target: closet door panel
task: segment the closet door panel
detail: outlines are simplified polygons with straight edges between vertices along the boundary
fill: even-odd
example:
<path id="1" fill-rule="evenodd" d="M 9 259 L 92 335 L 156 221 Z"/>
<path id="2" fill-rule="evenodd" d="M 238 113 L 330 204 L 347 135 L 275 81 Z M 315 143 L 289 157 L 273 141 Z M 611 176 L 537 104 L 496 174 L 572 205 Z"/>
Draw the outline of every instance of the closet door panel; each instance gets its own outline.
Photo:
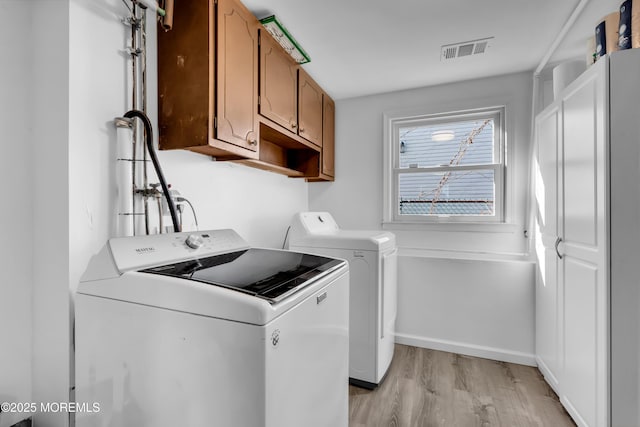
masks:
<path id="1" fill-rule="evenodd" d="M 545 249 L 542 254 L 543 258 L 538 261 L 540 268 L 538 279 L 536 285 L 536 349 L 537 361 L 541 371 L 547 380 L 557 393 L 561 375 L 561 337 L 562 293 L 561 282 L 557 280 L 558 270 L 558 261 L 554 249 Z"/>
<path id="2" fill-rule="evenodd" d="M 569 91 L 563 98 L 563 150 L 561 163 L 563 180 L 561 195 L 563 216 L 561 230 L 562 242 L 559 246 L 564 292 L 563 302 L 564 350 L 561 398 L 567 409 L 580 426 L 608 426 L 609 412 L 608 353 L 609 349 L 608 334 L 609 323 L 608 238 L 608 202 L 607 197 L 608 179 L 607 82 L 608 62 L 605 58 L 594 65 L 571 85 Z"/>
<path id="3" fill-rule="evenodd" d="M 596 333 L 598 318 L 597 310 L 598 290 L 598 272 L 596 266 L 573 259 L 567 258 L 564 263 L 565 282 L 564 313 L 565 317 L 564 350 L 565 355 L 563 384 L 564 390 L 562 398 L 570 413 L 576 418 L 581 418 L 587 426 L 596 426 L 596 391 L 599 384 L 597 376 L 598 350 L 598 341 Z"/>
<path id="4" fill-rule="evenodd" d="M 597 200 L 595 191 L 596 183 L 596 160 L 596 127 L 594 107 L 595 85 L 595 80 L 591 80 L 564 99 L 564 214 L 565 223 L 564 236 L 567 242 L 592 246 L 597 245 Z"/>
<path id="5" fill-rule="evenodd" d="M 550 236 L 553 241 L 558 234 L 558 193 L 557 188 L 558 184 L 559 162 L 558 154 L 560 137 L 560 113 L 559 108 L 555 108 L 546 115 L 537 119 L 537 159 L 536 184 L 537 220 L 541 233 L 545 236 Z"/>
<path id="6" fill-rule="evenodd" d="M 536 218 L 539 234 L 536 243 L 536 253 L 538 268 L 536 287 L 536 352 L 538 366 L 550 385 L 558 392 L 561 370 L 561 354 L 562 282 L 558 278 L 558 259 L 555 248 L 556 239 L 560 234 L 558 219 L 559 151 L 561 147 L 561 108 L 557 106 L 538 117 L 536 123 L 537 146 L 536 165 Z"/>

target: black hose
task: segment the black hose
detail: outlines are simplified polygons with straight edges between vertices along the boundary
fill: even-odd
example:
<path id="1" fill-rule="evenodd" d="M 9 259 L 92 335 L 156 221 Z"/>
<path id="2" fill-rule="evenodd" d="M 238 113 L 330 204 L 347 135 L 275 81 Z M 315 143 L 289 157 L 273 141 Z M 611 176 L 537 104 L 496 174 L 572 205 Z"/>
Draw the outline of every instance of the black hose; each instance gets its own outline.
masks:
<path id="1" fill-rule="evenodd" d="M 153 135 L 152 126 L 149 118 L 142 111 L 136 110 L 130 110 L 123 116 L 127 118 L 132 118 L 136 117 L 142 120 L 145 128 L 146 138 L 146 145 L 152 161 L 154 168 L 159 179 L 165 197 L 168 205 L 175 233 L 181 231 L 179 225 L 175 206 L 169 192 L 163 173 L 153 146 Z"/>

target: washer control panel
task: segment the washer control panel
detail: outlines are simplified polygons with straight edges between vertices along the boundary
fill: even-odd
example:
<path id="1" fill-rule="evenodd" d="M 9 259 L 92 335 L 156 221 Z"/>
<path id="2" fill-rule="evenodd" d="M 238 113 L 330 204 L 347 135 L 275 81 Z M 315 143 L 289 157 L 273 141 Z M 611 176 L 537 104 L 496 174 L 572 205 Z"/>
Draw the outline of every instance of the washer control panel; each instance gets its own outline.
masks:
<path id="1" fill-rule="evenodd" d="M 116 238 L 109 240 L 109 246 L 117 269 L 121 272 L 146 268 L 157 265 L 161 265 L 165 263 L 191 259 L 195 256 L 202 257 L 242 250 L 249 248 L 249 244 L 233 230 L 229 229 L 196 232 L 174 233 Z"/>

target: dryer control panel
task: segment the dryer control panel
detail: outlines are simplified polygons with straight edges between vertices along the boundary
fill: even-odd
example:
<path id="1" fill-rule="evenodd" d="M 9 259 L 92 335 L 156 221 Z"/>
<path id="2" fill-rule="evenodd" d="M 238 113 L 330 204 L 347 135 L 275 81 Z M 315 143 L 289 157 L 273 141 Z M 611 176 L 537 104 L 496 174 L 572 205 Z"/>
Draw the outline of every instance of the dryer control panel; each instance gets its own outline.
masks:
<path id="1" fill-rule="evenodd" d="M 332 234 L 339 230 L 338 226 L 331 214 L 327 212 L 302 212 L 294 217 L 294 223 L 298 222 L 297 226 L 303 228 L 307 233 L 314 234 Z"/>

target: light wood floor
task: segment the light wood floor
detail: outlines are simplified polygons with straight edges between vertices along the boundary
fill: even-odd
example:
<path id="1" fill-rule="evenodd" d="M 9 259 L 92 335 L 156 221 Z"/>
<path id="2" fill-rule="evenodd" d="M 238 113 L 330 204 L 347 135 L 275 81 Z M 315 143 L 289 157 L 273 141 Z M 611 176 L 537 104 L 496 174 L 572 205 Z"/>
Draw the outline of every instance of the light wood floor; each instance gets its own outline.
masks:
<path id="1" fill-rule="evenodd" d="M 483 426 L 522 427 L 529 426 L 552 427 L 574 427 L 575 425 L 560 403 L 556 395 L 546 383 L 537 369 L 532 367 L 401 345 L 396 345 L 394 358 L 384 383 L 372 391 L 350 386 L 349 391 L 349 427 L 397 427 L 440 426 L 464 427 Z"/>

